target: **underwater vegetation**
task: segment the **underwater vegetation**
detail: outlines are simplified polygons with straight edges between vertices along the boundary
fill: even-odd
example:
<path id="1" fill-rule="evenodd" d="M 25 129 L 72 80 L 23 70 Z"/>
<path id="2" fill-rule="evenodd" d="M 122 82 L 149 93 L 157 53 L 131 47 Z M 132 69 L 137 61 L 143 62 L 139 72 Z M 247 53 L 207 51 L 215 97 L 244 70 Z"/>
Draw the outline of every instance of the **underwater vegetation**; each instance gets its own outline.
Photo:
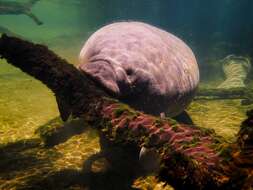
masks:
<path id="1" fill-rule="evenodd" d="M 185 189 L 185 187 L 192 189 L 249 189 L 252 185 L 252 113 L 248 111 L 248 119 L 243 122 L 239 133 L 237 142 L 233 143 L 226 143 L 222 137 L 218 136 L 211 130 L 195 126 L 177 123 L 176 121 L 165 118 L 159 118 L 139 112 L 111 98 L 88 77 L 81 73 L 73 66 L 67 63 L 45 47 L 40 45 L 35 45 L 26 41 L 3 35 L 0 41 L 0 54 L 12 64 L 40 80 L 45 84 L 58 96 L 65 100 L 71 111 L 73 117 L 81 117 L 90 125 L 99 131 L 102 150 L 102 154 L 107 156 L 108 162 L 115 163 L 114 157 L 105 151 L 114 147 L 119 147 L 134 158 L 138 157 L 138 153 L 141 147 L 156 148 L 157 152 L 160 156 L 161 169 L 158 174 L 158 178 L 169 183 L 177 189 Z M 75 178 L 79 171 L 70 170 L 65 176 L 71 176 L 73 180 L 80 178 Z M 45 139 L 47 131 L 42 132 Z M 89 163 L 84 168 L 92 167 Z M 136 164 L 136 159 L 131 161 Z M 12 51 L 15 46 L 16 52 Z M 63 174 L 59 172 L 56 176 Z M 51 134 L 50 129 L 48 134 Z"/>

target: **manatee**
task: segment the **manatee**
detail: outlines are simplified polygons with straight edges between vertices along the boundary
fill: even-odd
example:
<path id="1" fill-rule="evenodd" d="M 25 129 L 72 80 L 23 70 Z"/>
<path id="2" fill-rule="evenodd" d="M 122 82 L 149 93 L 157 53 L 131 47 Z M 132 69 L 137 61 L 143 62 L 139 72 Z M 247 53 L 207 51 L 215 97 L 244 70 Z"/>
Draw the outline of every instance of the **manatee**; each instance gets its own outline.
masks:
<path id="1" fill-rule="evenodd" d="M 134 108 L 150 114 L 157 115 L 164 112 L 168 116 L 173 117 L 178 115 L 185 110 L 192 100 L 195 94 L 199 81 L 199 71 L 196 59 L 192 51 L 182 40 L 170 33 L 158 28 L 142 22 L 116 22 L 103 27 L 90 36 L 84 45 L 80 53 L 79 58 L 80 62 L 78 66 L 79 70 L 85 73 L 107 91 L 111 95 L 128 104 Z"/>
<path id="2" fill-rule="evenodd" d="M 22 2 L 6 1 L 0 0 L 0 15 L 7 15 L 12 14 L 17 15 L 24 14 L 30 17 L 35 23 L 39 25 L 44 24 L 31 12 L 31 8 L 38 0 L 30 0 L 26 3 Z"/>

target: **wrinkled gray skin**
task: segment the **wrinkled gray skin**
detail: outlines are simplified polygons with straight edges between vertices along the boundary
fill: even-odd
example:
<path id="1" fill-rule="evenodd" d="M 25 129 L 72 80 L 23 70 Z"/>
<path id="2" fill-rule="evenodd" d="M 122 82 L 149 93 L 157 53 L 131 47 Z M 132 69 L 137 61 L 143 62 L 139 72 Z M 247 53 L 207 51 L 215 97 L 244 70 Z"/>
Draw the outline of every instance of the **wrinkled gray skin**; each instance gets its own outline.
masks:
<path id="1" fill-rule="evenodd" d="M 80 62 L 79 69 L 87 74 L 105 88 L 110 94 L 124 102 L 129 104 L 136 109 L 156 115 L 165 112 L 167 116 L 175 116 L 181 113 L 189 104 L 193 98 L 199 81 L 199 71 L 195 57 L 190 48 L 181 40 L 175 36 L 165 31 L 147 24 L 138 22 L 120 22 L 108 25 L 100 29 L 91 36 L 84 45 L 80 55 Z"/>

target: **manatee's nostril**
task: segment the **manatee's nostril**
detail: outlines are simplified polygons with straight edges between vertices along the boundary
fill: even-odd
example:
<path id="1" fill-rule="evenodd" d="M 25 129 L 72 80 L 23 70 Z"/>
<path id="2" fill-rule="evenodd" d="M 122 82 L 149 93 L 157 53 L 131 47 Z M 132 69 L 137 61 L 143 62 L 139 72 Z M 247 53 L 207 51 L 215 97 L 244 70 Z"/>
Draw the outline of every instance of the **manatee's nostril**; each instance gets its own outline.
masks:
<path id="1" fill-rule="evenodd" d="M 127 75 L 132 75 L 133 74 L 133 70 L 131 69 L 127 69 L 126 72 Z"/>

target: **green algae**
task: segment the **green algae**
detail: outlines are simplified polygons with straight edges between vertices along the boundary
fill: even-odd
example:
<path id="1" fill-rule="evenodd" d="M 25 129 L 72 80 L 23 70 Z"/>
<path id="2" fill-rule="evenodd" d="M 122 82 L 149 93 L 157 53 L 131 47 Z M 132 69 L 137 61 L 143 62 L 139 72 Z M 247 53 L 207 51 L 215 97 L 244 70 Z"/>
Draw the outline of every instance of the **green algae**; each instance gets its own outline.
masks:
<path id="1" fill-rule="evenodd" d="M 183 149 L 197 147 L 195 146 L 199 145 L 199 138 L 195 138 L 195 137 L 190 141 L 182 141 L 181 143 L 183 147 Z"/>
<path id="2" fill-rule="evenodd" d="M 218 155 L 222 157 L 225 162 L 229 162 L 230 161 L 233 159 L 232 152 L 233 154 L 233 148 L 231 146 L 223 145 L 225 146 L 220 145 L 222 146 L 218 147 L 219 150 Z"/>
<path id="3" fill-rule="evenodd" d="M 119 117 L 127 110 L 129 109 L 123 107 L 121 108 L 119 108 L 114 111 L 114 113 L 115 117 Z"/>
<path id="4" fill-rule="evenodd" d="M 176 124 L 171 126 L 173 131 L 176 132 L 178 131 L 179 126 Z"/>
<path id="5" fill-rule="evenodd" d="M 158 118 L 156 118 L 154 122 L 154 125 L 159 128 L 160 127 L 164 124 L 163 123 L 162 119 Z"/>
<path id="6" fill-rule="evenodd" d="M 117 118 L 121 116 L 124 112 L 127 112 L 128 114 L 128 118 L 130 119 L 138 116 L 140 114 L 132 108 L 126 104 L 123 104 L 119 103 L 118 105 L 117 103 L 117 108 L 114 112 L 115 117 Z"/>
<path id="7" fill-rule="evenodd" d="M 202 128 L 198 128 L 202 133 L 202 134 L 206 136 L 211 135 L 215 133 L 215 130 L 213 129 L 208 128 L 204 127 L 200 127 Z"/>
<path id="8" fill-rule="evenodd" d="M 164 132 L 164 128 L 162 127 L 160 127 L 159 130 L 160 133 L 163 133 Z"/>

